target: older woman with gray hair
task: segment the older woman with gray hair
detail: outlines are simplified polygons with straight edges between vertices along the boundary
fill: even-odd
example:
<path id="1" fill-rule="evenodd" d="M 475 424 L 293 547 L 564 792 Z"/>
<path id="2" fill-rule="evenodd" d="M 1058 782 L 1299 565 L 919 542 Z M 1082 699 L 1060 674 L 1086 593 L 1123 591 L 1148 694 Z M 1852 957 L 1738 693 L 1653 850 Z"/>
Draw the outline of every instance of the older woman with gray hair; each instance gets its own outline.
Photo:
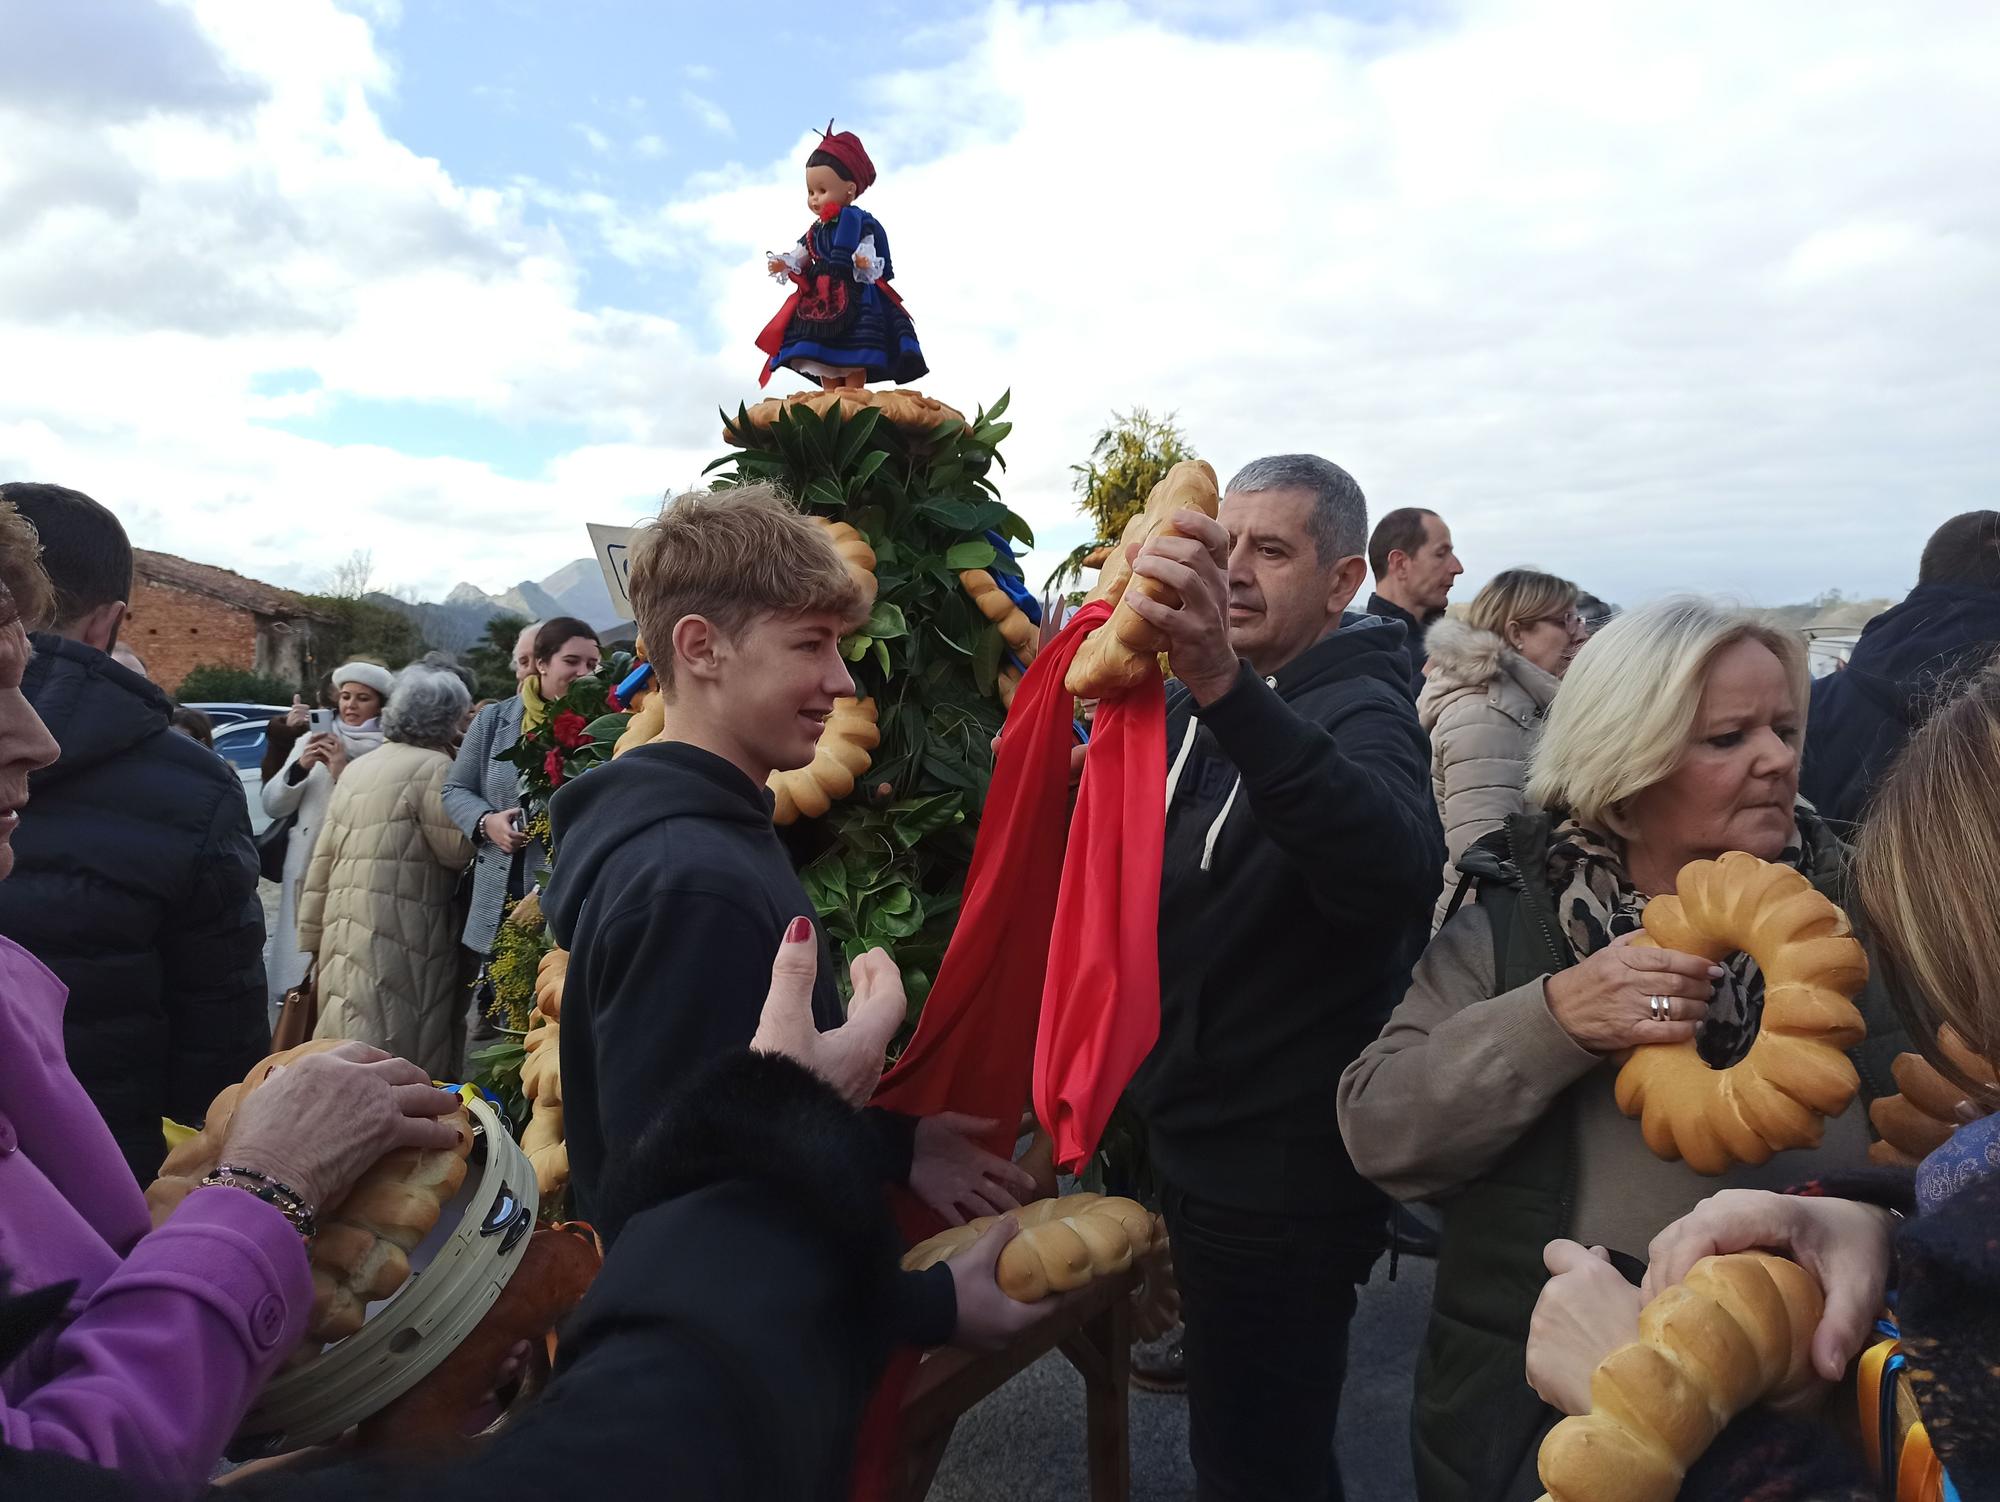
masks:
<path id="1" fill-rule="evenodd" d="M 1532 758 L 1525 797 L 1546 812 L 1518 812 L 1459 859 L 1479 898 L 1451 914 L 1418 963 L 1409 990 L 1378 1038 L 1342 1073 L 1338 1115 L 1359 1171 L 1399 1199 L 1435 1201 L 1445 1222 L 1430 1323 L 1417 1377 L 1412 1429 L 1419 1496 L 1425 1501 L 1536 1497 L 1538 1438 L 1559 1415 L 1542 1404 L 1523 1376 L 1527 1336 L 1541 1286 L 1565 1257 L 1642 1258 L 1653 1236 L 1719 1188 L 1781 1188 L 1866 1161 L 1866 1101 L 1894 1090 L 1887 1068 L 1900 1036 L 1884 995 L 1873 985 L 1859 998 L 1869 1037 L 1852 1051 L 1863 1096 L 1825 1126 L 1822 1143 L 1708 1177 L 1655 1155 L 1614 1098 L 1618 1062 L 1634 1046 L 1692 1039 L 1712 1069 L 1734 1065 L 1755 1038 L 1764 996 L 1754 965 L 1716 966 L 1699 957 L 1632 943 L 1650 897 L 1673 892 L 1685 864 L 1736 850 L 1795 867 L 1838 903 L 1846 891 L 1848 853 L 1796 794 L 1809 679 L 1801 639 L 1698 597 L 1670 597 L 1615 619 L 1576 654 Z"/>
<path id="2" fill-rule="evenodd" d="M 451 748 L 471 699 L 462 681 L 448 669 L 417 663 L 398 674 L 383 713 L 384 746 L 347 770 L 335 790 L 306 881 L 299 922 L 300 944 L 317 955 L 320 1014 L 315 1037 L 361 1040 L 413 1061 L 439 1079 L 458 1074 L 465 1043 L 451 897 L 458 874 L 471 859 L 472 845 L 446 812 L 440 792 L 452 765 Z"/>

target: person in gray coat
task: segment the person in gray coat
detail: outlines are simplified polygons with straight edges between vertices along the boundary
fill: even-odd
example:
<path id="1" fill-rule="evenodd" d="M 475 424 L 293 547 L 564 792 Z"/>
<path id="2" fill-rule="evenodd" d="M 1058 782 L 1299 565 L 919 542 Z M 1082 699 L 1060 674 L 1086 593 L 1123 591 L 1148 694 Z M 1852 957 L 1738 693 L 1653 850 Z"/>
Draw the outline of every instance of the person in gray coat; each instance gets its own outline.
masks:
<path id="1" fill-rule="evenodd" d="M 520 896 L 535 885 L 548 865 L 546 852 L 524 830 L 519 769 L 498 756 L 520 742 L 525 726 L 539 725 L 548 704 L 561 698 L 576 680 L 595 671 L 602 655 L 596 632 L 580 619 L 564 616 L 545 622 L 535 634 L 532 672 L 521 679 L 520 694 L 482 709 L 467 731 L 441 794 L 447 813 L 473 843 L 476 852 L 472 900 L 461 942 L 476 954 L 489 958 L 509 896 Z"/>
<path id="2" fill-rule="evenodd" d="M 1523 791 L 1533 742 L 1565 671 L 1588 636 L 1577 607 L 1578 588 L 1567 580 L 1527 568 L 1502 571 L 1479 592 L 1463 620 L 1441 618 L 1425 636 L 1430 670 L 1417 706 L 1420 723 L 1431 738 L 1433 788 L 1445 834 L 1447 863 L 1432 928 L 1442 924 L 1460 881 L 1454 864 L 1468 846 L 1528 807 Z"/>

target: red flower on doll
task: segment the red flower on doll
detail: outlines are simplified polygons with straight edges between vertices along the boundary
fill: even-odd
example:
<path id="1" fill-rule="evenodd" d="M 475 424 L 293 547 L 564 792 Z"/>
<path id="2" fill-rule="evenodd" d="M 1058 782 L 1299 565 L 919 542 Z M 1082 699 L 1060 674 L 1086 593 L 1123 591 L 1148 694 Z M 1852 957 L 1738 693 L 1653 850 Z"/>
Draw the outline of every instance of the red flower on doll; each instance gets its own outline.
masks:
<path id="1" fill-rule="evenodd" d="M 559 746 L 572 749 L 578 748 L 588 743 L 587 726 L 588 722 L 582 714 L 572 710 L 562 712 L 555 717 L 551 725 L 551 734 Z"/>
<path id="2" fill-rule="evenodd" d="M 823 222 L 832 223 L 838 219 L 843 205 L 834 199 L 829 199 L 823 203 L 818 211 L 818 216 Z"/>
<path id="3" fill-rule="evenodd" d="M 544 764 L 544 770 L 553 786 L 561 786 L 565 779 L 565 772 L 562 751 L 553 748 L 547 754 Z"/>
<path id="4" fill-rule="evenodd" d="M 606 695 L 606 703 L 608 708 L 615 712 L 623 712 L 624 706 L 620 700 L 617 688 L 613 687 Z"/>

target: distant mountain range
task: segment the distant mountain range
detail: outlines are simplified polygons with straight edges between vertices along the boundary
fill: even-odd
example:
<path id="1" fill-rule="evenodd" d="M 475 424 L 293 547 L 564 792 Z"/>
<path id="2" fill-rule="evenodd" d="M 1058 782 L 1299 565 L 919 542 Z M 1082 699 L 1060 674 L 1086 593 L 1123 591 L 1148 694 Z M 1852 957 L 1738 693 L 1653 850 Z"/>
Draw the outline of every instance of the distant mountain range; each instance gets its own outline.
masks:
<path id="1" fill-rule="evenodd" d="M 582 558 L 564 566 L 540 581 L 522 580 L 497 596 L 465 581 L 455 586 L 441 603 L 407 601 L 387 594 L 371 593 L 365 598 L 414 618 L 432 646 L 456 653 L 463 651 L 484 637 L 486 624 L 496 615 L 509 614 L 540 621 L 559 615 L 577 616 L 601 631 L 623 623 L 604 584 L 601 570 L 595 558 Z"/>

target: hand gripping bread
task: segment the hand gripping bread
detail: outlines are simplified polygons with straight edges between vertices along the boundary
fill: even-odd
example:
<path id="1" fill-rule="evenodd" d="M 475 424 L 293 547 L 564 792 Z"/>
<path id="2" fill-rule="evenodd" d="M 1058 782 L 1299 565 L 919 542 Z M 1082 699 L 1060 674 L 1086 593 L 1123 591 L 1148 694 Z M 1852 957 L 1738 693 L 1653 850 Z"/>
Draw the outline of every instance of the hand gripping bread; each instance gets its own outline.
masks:
<path id="1" fill-rule="evenodd" d="M 1203 460 L 1187 460 L 1173 466 L 1150 494 L 1144 510 L 1131 520 L 1101 572 L 1099 583 L 1086 600 L 1107 599 L 1115 605 L 1111 618 L 1090 633 L 1072 661 L 1064 685 L 1071 694 L 1083 698 L 1104 698 L 1135 687 L 1148 674 L 1158 671 L 1156 658 L 1169 647 L 1164 634 L 1141 618 L 1124 598 L 1127 587 L 1135 587 L 1148 597 L 1175 607 L 1180 603 L 1178 594 L 1165 586 L 1133 574 L 1129 553 L 1158 534 L 1174 532 L 1170 519 L 1179 510 L 1192 509 L 1214 518 L 1220 505 L 1215 471 Z"/>
<path id="2" fill-rule="evenodd" d="M 1822 1310 L 1822 1294 L 1809 1273 L 1785 1259 L 1759 1252 L 1706 1257 L 1641 1311 L 1638 1340 L 1606 1355 L 1591 1378 L 1591 1413 L 1564 1419 L 1543 1439 L 1538 1468 L 1549 1502 L 1673 1502 L 1686 1471 L 1737 1414 L 1764 1399 L 1788 1397 L 1812 1384 L 1810 1344 Z"/>
<path id="3" fill-rule="evenodd" d="M 437 1150 L 397 1149 L 365 1171 L 338 1205 L 319 1209 L 319 1232 L 309 1253 L 315 1300 L 306 1339 L 326 1343 L 359 1330 L 367 1303 L 393 1293 L 409 1276 L 407 1253 L 428 1233 L 463 1179 L 472 1142 L 470 1119 L 463 1109 L 445 1119 L 458 1133 L 453 1147 Z M 211 1105 L 203 1130 L 169 1154 L 146 1197 L 157 1227 L 217 1164 L 233 1113 L 245 1095 L 262 1085 L 273 1068 L 336 1045 L 342 1040 L 317 1040 L 259 1061 L 241 1084 L 225 1088 Z"/>
<path id="4" fill-rule="evenodd" d="M 1679 872 L 1676 895 L 1656 897 L 1644 908 L 1645 935 L 1652 944 L 1717 961 L 1739 951 L 1753 957 L 1764 976 L 1765 1000 L 1759 1030 L 1746 1055 L 1729 1069 L 1711 1069 L 1691 1041 L 1633 1049 L 1616 1080 L 1616 1100 L 1625 1114 L 1639 1118 L 1647 1145 L 1663 1160 L 1682 1159 L 1697 1172 L 1718 1175 L 1734 1163 L 1763 1164 L 1778 1150 L 1818 1146 L 1826 1117 L 1842 1114 L 1858 1090 L 1858 1074 L 1843 1051 L 1866 1037 L 1865 1021 L 1851 1001 L 1868 979 L 1868 961 L 1844 914 L 1796 870 L 1733 851 L 1714 861 L 1695 861 Z"/>
<path id="5" fill-rule="evenodd" d="M 767 783 L 774 796 L 773 822 L 785 826 L 802 817 L 816 818 L 825 814 L 833 801 L 848 796 L 871 764 L 870 753 L 881 742 L 874 699 L 836 698 L 811 763 L 801 770 L 774 772 Z"/>
<path id="6" fill-rule="evenodd" d="M 1133 1200 L 1084 1193 L 1036 1201 L 1009 1214 L 1023 1229 L 1001 1252 L 996 1269 L 996 1281 L 1009 1298 L 1032 1304 L 1051 1294 L 1081 1287 L 1098 1277 L 1123 1272 L 1162 1240 L 1158 1219 Z M 977 1241 L 1000 1217 L 989 1216 L 947 1231 L 913 1247 L 903 1260 L 904 1268 L 917 1272 L 945 1260 Z"/>
<path id="7" fill-rule="evenodd" d="M 331 1343 L 361 1329 L 369 1303 L 392 1295 L 411 1275 L 407 1256 L 438 1221 L 442 1208 L 462 1184 L 473 1137 L 469 1115 L 463 1108 L 445 1120 L 458 1134 L 453 1148 L 431 1151 L 407 1148 L 391 1151 L 367 1170 L 330 1215 L 324 1215 L 310 1255 L 314 1300 L 307 1338 Z"/>

